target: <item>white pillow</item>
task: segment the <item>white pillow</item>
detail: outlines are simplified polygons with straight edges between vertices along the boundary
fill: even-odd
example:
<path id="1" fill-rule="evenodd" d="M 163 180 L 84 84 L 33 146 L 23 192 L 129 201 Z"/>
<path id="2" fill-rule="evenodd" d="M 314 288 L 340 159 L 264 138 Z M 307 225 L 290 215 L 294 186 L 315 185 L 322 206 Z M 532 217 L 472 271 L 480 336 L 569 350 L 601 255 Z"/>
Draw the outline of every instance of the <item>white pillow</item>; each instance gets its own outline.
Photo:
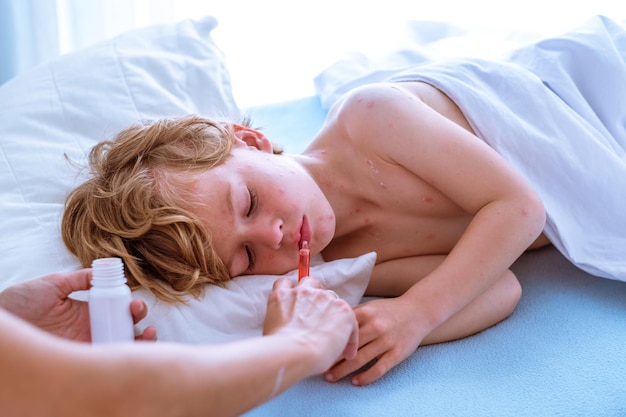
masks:
<path id="1" fill-rule="evenodd" d="M 209 116 L 239 116 L 240 112 L 232 95 L 230 77 L 223 55 L 210 36 L 217 23 L 216 18 L 208 17 L 197 21 L 188 20 L 177 24 L 155 26 L 131 31 L 110 40 L 44 64 L 0 86 L 0 237 L 0 290 L 10 284 L 54 272 L 72 270 L 79 267 L 77 260 L 65 249 L 60 236 L 60 222 L 65 196 L 81 179 L 77 174 L 77 169 L 64 158 L 65 153 L 74 161 L 84 162 L 91 147 L 100 140 L 111 138 L 121 130 L 140 120 L 193 113 Z"/>
<path id="2" fill-rule="evenodd" d="M 150 315 L 139 324 L 140 329 L 151 324 L 157 327 L 159 341 L 173 341 L 196 344 L 209 343 L 218 343 L 261 335 L 267 304 L 267 300 L 277 276 L 257 275 L 237 277 L 228 282 L 226 288 L 208 286 L 203 297 L 198 300 L 188 297 L 185 304 L 178 304 L 167 303 L 159 300 L 147 290 L 141 289 L 133 293 L 133 297 L 145 299 Z M 319 256 L 312 260 L 310 275 L 320 280 L 325 288 L 332 289 L 352 306 L 357 305 L 361 300 L 370 278 L 376 259 L 376 253 L 372 252 L 356 258 L 338 260 L 324 263 Z M 297 282 L 297 269 L 282 276 L 288 277 L 293 282 Z"/>

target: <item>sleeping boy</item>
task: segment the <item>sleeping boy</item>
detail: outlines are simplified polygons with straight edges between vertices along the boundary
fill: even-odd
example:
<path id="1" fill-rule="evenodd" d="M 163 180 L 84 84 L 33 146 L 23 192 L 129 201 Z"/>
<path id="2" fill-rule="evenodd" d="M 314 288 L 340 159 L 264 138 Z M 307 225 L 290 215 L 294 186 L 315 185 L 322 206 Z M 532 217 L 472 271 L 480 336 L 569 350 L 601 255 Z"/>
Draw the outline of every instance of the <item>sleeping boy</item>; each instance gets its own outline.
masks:
<path id="1" fill-rule="evenodd" d="M 237 123 L 192 116 L 160 120 L 127 128 L 112 141 L 102 142 L 92 150 L 90 161 L 93 176 L 68 196 L 62 230 L 65 244 L 87 266 L 94 258 L 114 256 L 123 258 L 131 284 L 147 287 L 163 299 L 176 301 L 181 294 L 201 295 L 203 284 L 221 284 L 232 277 L 249 274 L 282 274 L 296 268 L 302 241 L 308 241 L 312 255 L 319 253 L 328 261 L 376 251 L 378 259 L 365 295 L 383 297 L 360 304 L 355 310 L 359 325 L 359 350 L 356 359 L 338 361 L 325 375 L 332 382 L 353 373 L 352 384 L 365 385 L 375 381 L 423 345 L 462 338 L 492 326 L 512 313 L 521 295 L 521 286 L 509 268 L 524 251 L 551 243 L 543 232 L 546 221 L 543 199 L 526 177 L 477 135 L 477 131 L 466 116 L 471 109 L 461 107 L 432 82 L 401 79 L 354 88 L 331 108 L 323 127 L 300 155 L 274 153 L 271 141 L 246 121 Z M 525 89 L 507 91 L 508 97 L 525 96 Z"/>

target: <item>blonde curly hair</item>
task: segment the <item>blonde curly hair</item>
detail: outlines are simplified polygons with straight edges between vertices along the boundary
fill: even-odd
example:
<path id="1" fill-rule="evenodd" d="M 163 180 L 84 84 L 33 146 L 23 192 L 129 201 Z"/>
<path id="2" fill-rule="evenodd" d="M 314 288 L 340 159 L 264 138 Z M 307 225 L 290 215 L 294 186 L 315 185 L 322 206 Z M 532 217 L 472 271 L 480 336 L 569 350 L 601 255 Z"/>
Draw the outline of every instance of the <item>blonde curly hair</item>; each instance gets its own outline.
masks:
<path id="1" fill-rule="evenodd" d="M 190 195 L 186 194 L 196 174 L 223 163 L 229 157 L 235 137 L 232 123 L 214 120 L 193 115 L 179 118 L 168 118 L 132 126 L 118 134 L 113 140 L 101 142 L 92 149 L 89 156 L 90 178 L 70 193 L 67 198 L 62 223 L 62 235 L 64 243 L 86 268 L 95 259 L 105 257 L 118 257 L 123 260 L 129 285 L 133 289 L 145 286 L 159 298 L 168 301 L 181 301 L 183 295 L 190 294 L 197 297 L 202 293 L 203 284 L 223 285 L 230 277 L 227 269 L 212 247 L 210 235 L 199 218 L 189 210 Z M 242 124 L 249 127 L 249 120 L 245 119 Z"/>

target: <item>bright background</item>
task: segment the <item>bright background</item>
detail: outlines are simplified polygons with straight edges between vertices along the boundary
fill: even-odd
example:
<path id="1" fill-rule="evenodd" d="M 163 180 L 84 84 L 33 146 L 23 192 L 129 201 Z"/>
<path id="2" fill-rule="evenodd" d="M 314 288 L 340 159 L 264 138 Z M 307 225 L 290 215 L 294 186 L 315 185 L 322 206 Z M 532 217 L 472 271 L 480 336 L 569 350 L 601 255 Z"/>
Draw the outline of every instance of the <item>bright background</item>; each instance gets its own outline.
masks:
<path id="1" fill-rule="evenodd" d="M 241 107 L 282 101 L 313 94 L 313 79 L 319 72 L 349 52 L 354 50 L 381 51 L 393 43 L 407 20 L 446 21 L 471 30 L 517 30 L 546 35 L 554 34 L 570 29 L 595 14 L 603 14 L 622 23 L 626 22 L 626 0 L 608 0 L 577 1 L 569 0 L 433 0 L 386 0 L 382 1 L 346 0 L 217 0 L 210 1 L 189 0 L 0 0 L 0 82 L 49 58 L 84 47 L 132 28 L 158 23 L 167 23 L 209 15 L 215 16 L 220 23 L 213 36 L 226 55 L 232 78 L 235 97 Z"/>

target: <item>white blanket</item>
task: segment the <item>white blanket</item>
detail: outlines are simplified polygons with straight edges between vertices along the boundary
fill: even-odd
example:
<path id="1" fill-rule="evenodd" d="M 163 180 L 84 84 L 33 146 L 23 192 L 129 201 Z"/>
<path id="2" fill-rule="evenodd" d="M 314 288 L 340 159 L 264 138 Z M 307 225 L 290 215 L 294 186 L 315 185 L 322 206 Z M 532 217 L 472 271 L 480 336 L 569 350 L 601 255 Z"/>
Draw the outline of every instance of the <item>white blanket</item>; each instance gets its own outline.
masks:
<path id="1" fill-rule="evenodd" d="M 425 63 L 397 72 L 388 79 L 395 81 L 424 81 L 437 87 L 459 105 L 475 132 L 527 177 L 543 198 L 548 217 L 545 232 L 552 242 L 571 262 L 593 275 L 626 281 L 626 33 L 623 28 L 606 18 L 596 17 L 578 29 L 560 37 L 539 41 L 516 51 L 506 60 L 457 59 L 439 63 Z"/>

